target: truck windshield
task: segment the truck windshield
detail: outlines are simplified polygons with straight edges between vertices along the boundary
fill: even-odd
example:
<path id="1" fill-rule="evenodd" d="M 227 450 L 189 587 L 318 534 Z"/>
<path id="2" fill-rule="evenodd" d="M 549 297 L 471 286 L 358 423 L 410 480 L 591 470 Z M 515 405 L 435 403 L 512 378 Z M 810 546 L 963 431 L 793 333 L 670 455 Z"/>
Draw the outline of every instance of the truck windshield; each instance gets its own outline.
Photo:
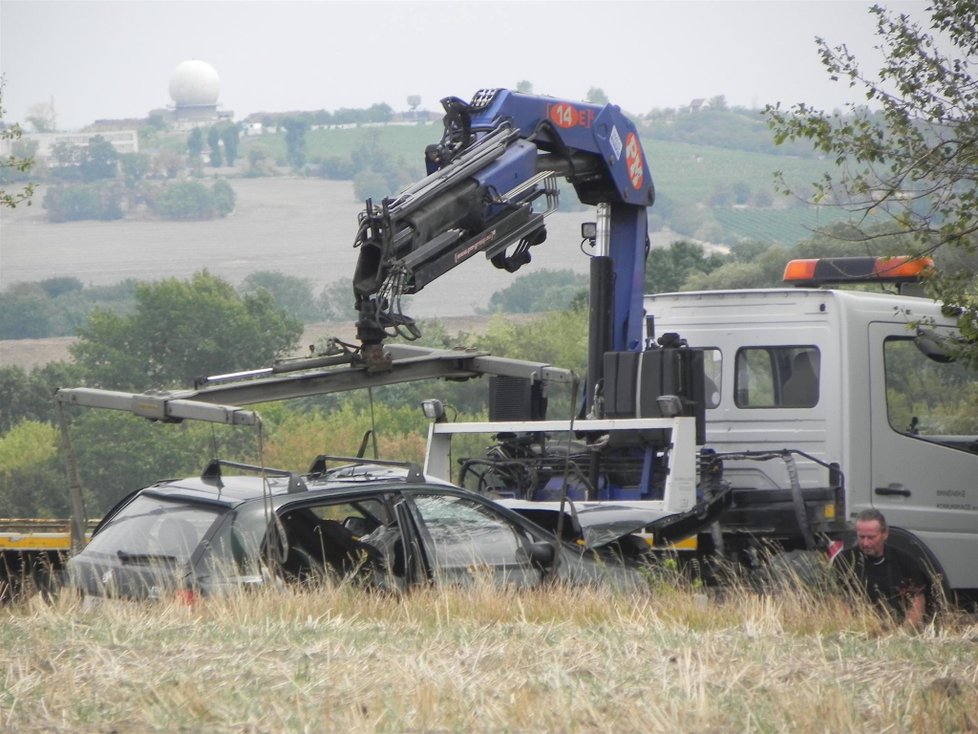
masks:
<path id="1" fill-rule="evenodd" d="M 962 361 L 942 359 L 939 354 L 930 354 L 918 347 L 913 338 L 894 338 L 886 339 L 884 350 L 887 408 L 888 419 L 892 428 L 898 432 L 973 452 L 978 454 L 978 415 L 973 408 L 978 402 L 978 373 Z"/>
<path id="2" fill-rule="evenodd" d="M 206 532 L 223 511 L 215 506 L 171 500 L 149 494 L 142 494 L 126 506 L 97 533 L 87 547 L 86 552 L 110 556 L 125 564 L 138 563 L 143 559 L 165 559 L 170 562 L 181 563 L 188 561 Z"/>

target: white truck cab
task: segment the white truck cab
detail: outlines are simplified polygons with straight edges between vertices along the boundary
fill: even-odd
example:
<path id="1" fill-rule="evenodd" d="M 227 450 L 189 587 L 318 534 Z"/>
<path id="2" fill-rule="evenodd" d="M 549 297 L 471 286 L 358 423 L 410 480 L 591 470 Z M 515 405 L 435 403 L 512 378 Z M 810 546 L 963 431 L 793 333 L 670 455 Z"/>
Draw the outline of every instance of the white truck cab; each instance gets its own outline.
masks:
<path id="1" fill-rule="evenodd" d="M 692 347 L 705 349 L 706 389 L 706 447 L 719 452 L 778 452 L 787 448 L 798 450 L 791 461 L 726 461 L 723 475 L 735 488 L 734 508 L 725 531 L 764 534 L 764 513 L 749 511 L 750 492 L 790 487 L 792 470 L 803 489 L 826 485 L 826 465 L 837 464 L 843 478 L 842 500 L 825 513 L 840 512 L 839 520 L 851 519 L 862 509 L 874 506 L 884 513 L 891 528 L 891 541 L 915 552 L 935 569 L 950 590 L 978 590 L 978 373 L 948 353 L 956 335 L 955 322 L 931 299 L 893 294 L 791 287 L 774 289 L 667 293 L 644 298 L 651 338 L 669 332 L 678 333 Z M 811 271 L 831 261 L 804 261 Z M 819 280 L 810 271 L 802 280 L 815 285 Z"/>

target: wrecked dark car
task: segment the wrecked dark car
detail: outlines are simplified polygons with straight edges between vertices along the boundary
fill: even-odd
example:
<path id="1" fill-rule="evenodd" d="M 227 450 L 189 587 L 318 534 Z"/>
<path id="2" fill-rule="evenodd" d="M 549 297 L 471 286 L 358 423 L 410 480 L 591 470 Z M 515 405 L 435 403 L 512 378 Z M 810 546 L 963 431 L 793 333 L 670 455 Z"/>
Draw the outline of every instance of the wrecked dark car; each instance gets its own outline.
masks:
<path id="1" fill-rule="evenodd" d="M 481 579 L 494 584 L 533 587 L 550 581 L 635 587 L 644 581 L 642 542 L 620 543 L 621 538 L 603 533 L 600 546 L 588 542 L 580 528 L 568 523 L 559 542 L 555 534 L 490 499 L 445 483 L 426 480 L 417 469 L 375 463 L 347 465 L 328 470 L 322 456 L 306 476 L 231 464 L 246 474 L 227 475 L 228 462 L 212 462 L 200 477 L 160 482 L 132 493 L 106 514 L 86 548 L 68 562 L 67 583 L 87 596 L 153 599 L 214 595 L 240 588 L 294 584 L 349 583 L 401 592 L 419 584 L 464 585 Z M 635 529 L 636 522 L 622 524 L 619 537 Z"/>

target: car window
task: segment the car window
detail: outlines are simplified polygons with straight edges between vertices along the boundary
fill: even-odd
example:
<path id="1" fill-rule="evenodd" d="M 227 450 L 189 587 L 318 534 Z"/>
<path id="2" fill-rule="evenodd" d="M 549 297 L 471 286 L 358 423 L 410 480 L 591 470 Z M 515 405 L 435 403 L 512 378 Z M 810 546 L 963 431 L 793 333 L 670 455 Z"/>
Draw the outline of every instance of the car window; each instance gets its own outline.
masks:
<path id="1" fill-rule="evenodd" d="M 370 498 L 351 502 L 341 502 L 309 506 L 310 511 L 321 520 L 331 520 L 342 524 L 357 535 L 365 535 L 373 531 L 381 524 L 388 524 L 389 520 L 388 511 L 385 504 L 378 498 Z"/>
<path id="2" fill-rule="evenodd" d="M 284 571 L 296 577 L 345 579 L 388 569 L 395 550 L 393 544 L 398 536 L 396 532 L 388 533 L 390 522 L 386 505 L 380 497 L 368 497 L 351 501 L 304 503 L 283 508 L 279 513 L 287 544 L 287 555 L 283 564 Z"/>
<path id="3" fill-rule="evenodd" d="M 433 547 L 435 567 L 448 568 L 488 566 L 515 566 L 525 564 L 524 541 L 521 530 L 486 506 L 464 498 L 448 495 L 413 495 L 413 500 L 423 521 Z"/>
<path id="4" fill-rule="evenodd" d="M 86 552 L 114 556 L 124 562 L 138 563 L 142 561 L 162 559 L 183 562 L 188 560 L 205 534 L 223 512 L 222 508 L 216 506 L 169 499 L 148 493 L 139 495 L 103 526 L 88 545 Z"/>
<path id="5" fill-rule="evenodd" d="M 261 548 L 268 524 L 263 513 L 245 513 L 231 512 L 205 545 L 205 550 L 198 567 L 198 574 L 202 579 L 212 580 L 216 578 L 232 578 L 238 576 L 259 576 L 261 572 Z"/>
<path id="6" fill-rule="evenodd" d="M 820 351 L 815 346 L 769 347 L 747 347 L 739 349 L 736 356 L 735 375 L 735 404 L 741 408 L 811 408 L 818 404 L 819 396 Z"/>
<path id="7" fill-rule="evenodd" d="M 978 375 L 965 361 L 927 354 L 910 338 L 890 337 L 884 343 L 884 355 L 887 413 L 890 426 L 893 430 L 908 436 L 977 453 L 978 419 L 973 408 L 978 397 Z"/>
<path id="8" fill-rule="evenodd" d="M 722 352 L 716 348 L 704 348 L 704 399 L 706 408 L 715 408 L 719 406 L 721 399 L 722 371 Z"/>

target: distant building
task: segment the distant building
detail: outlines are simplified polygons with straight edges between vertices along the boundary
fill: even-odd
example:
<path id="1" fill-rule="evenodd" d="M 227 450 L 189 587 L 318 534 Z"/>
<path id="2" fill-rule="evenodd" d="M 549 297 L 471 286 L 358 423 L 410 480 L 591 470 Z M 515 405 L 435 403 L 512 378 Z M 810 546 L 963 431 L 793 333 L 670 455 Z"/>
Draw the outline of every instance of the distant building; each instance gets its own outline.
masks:
<path id="1" fill-rule="evenodd" d="M 139 143 L 137 131 L 133 130 L 110 130 L 69 133 L 24 133 L 20 140 L 36 142 L 38 147 L 34 156 L 39 159 L 50 158 L 52 149 L 57 145 L 65 144 L 81 148 L 87 148 L 91 139 L 98 135 L 113 145 L 117 152 L 121 154 L 139 152 Z M 11 151 L 10 141 L 2 141 L 7 145 L 0 145 L 0 155 L 9 155 Z"/>
<path id="2" fill-rule="evenodd" d="M 204 61 L 193 59 L 179 63 L 172 72 L 169 83 L 169 93 L 174 106 L 150 111 L 150 116 L 158 116 L 175 127 L 188 129 L 233 119 L 233 112 L 218 110 L 218 101 L 221 85 L 221 81 L 215 69 Z"/>

